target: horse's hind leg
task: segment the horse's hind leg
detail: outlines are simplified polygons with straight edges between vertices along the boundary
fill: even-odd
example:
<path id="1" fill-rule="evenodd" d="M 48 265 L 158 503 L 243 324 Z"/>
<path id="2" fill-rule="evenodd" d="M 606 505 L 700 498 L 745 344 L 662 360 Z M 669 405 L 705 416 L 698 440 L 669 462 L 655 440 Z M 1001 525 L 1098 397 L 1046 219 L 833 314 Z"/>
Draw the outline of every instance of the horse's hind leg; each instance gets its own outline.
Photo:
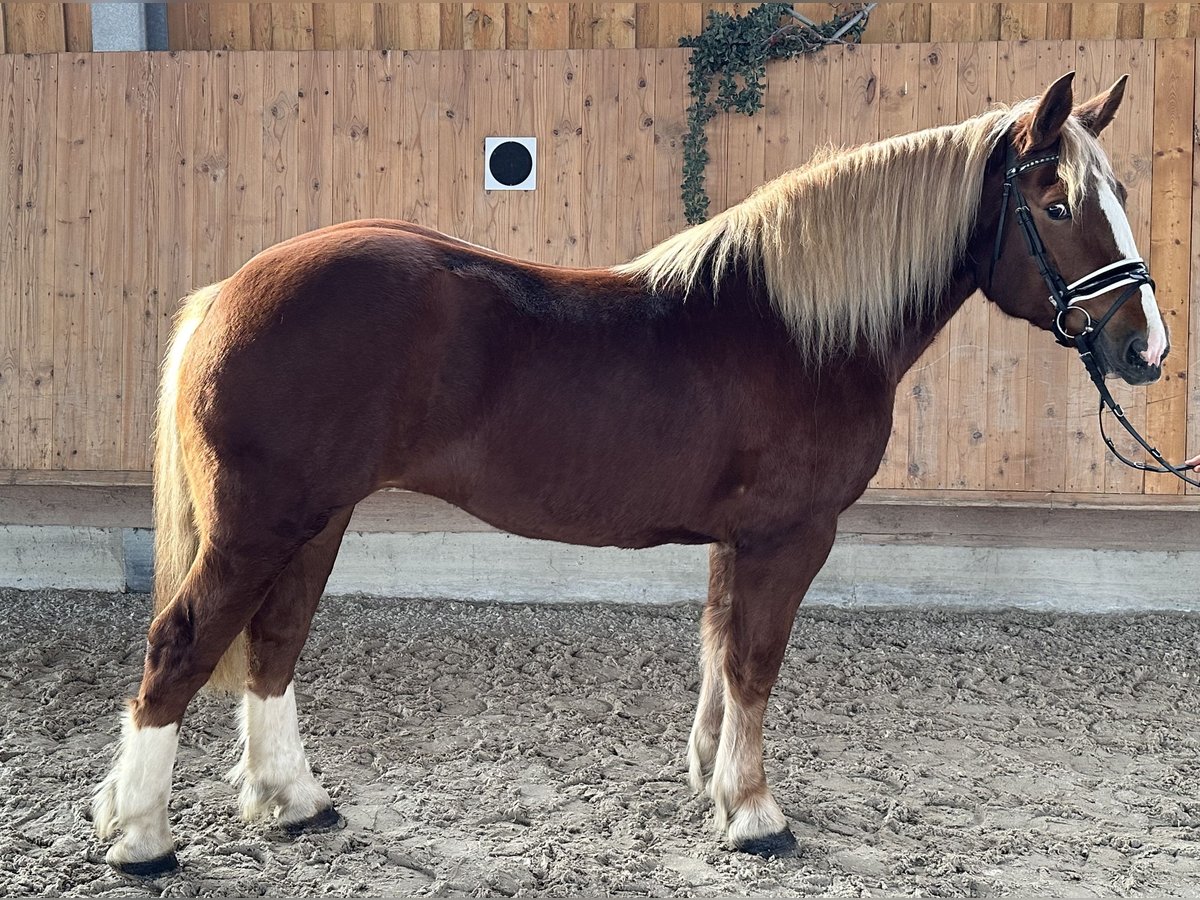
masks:
<path id="1" fill-rule="evenodd" d="M 299 550 L 271 589 L 248 627 L 250 657 L 248 689 L 244 697 L 241 720 L 243 753 L 240 763 L 230 773 L 230 780 L 241 786 L 239 801 L 243 817 L 249 820 L 273 814 L 288 834 L 331 828 L 340 822 L 326 791 L 312 774 L 299 733 L 293 680 L 296 663 L 309 633 L 311 621 L 331 571 L 353 509 L 348 506 L 334 515 L 321 533 Z"/>
<path id="2" fill-rule="evenodd" d="M 763 763 L 763 721 L 769 694 L 777 678 L 796 611 L 814 576 L 825 562 L 836 534 L 836 517 L 827 522 L 815 524 L 785 542 L 760 542 L 738 547 L 729 561 L 731 598 L 722 664 L 724 711 L 710 789 L 716 809 L 717 822 L 734 848 L 764 856 L 784 856 L 793 853 L 797 844 L 767 784 Z"/>
<path id="3" fill-rule="evenodd" d="M 121 746 L 112 770 L 93 797 L 93 820 L 100 838 L 108 838 L 118 831 L 123 835 L 107 853 L 106 861 L 122 872 L 148 876 L 173 869 L 176 864 L 167 811 L 172 772 L 180 725 L 189 700 L 206 683 L 221 656 L 248 623 L 294 548 L 283 546 L 262 546 L 220 550 L 207 541 L 201 541 L 199 552 L 175 597 L 155 618 L 148 631 L 144 672 L 138 697 L 131 702 L 124 726 Z"/>
<path id="4" fill-rule="evenodd" d="M 729 579 L 733 554 L 732 548 L 715 543 L 710 550 L 710 572 L 708 597 L 701 622 L 701 683 L 696 713 L 688 745 L 689 783 L 695 792 L 700 793 L 708 786 L 717 752 L 724 709 L 724 690 L 722 669 L 731 603 Z"/>

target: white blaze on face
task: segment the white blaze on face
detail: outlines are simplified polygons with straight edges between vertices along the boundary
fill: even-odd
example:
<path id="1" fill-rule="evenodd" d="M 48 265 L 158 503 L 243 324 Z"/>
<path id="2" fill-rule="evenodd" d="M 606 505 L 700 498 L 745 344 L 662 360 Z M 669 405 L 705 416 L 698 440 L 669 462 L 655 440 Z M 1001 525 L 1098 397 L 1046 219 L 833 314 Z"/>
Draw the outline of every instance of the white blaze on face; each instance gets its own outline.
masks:
<path id="1" fill-rule="evenodd" d="M 1112 187 L 1105 178 L 1100 178 L 1098 192 L 1099 204 L 1109 223 L 1118 249 L 1126 258 L 1141 259 L 1128 219 Z M 1159 366 L 1168 347 L 1167 333 L 1152 288 L 1148 285 L 1142 285 L 1140 289 L 1141 302 L 1147 323 L 1147 350 L 1141 354 L 1148 365 Z"/>

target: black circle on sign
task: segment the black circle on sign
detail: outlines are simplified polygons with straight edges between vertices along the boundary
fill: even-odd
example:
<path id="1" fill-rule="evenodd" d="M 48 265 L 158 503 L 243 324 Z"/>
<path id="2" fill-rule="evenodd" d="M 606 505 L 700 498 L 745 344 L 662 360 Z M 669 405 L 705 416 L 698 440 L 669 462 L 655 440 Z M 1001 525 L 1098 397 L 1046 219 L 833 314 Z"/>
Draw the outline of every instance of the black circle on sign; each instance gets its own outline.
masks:
<path id="1" fill-rule="evenodd" d="M 499 144 L 494 148 L 489 160 L 489 168 L 493 177 L 503 185 L 512 186 L 520 184 L 528 178 L 533 168 L 533 159 L 529 150 L 522 144 L 515 141 L 506 141 Z"/>

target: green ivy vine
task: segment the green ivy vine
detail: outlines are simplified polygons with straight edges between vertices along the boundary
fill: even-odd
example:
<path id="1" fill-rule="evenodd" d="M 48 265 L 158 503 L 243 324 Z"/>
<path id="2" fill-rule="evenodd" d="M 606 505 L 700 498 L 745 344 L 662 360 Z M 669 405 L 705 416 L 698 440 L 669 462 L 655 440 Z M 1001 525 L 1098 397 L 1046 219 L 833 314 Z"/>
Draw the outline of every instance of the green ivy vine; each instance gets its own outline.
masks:
<path id="1" fill-rule="evenodd" d="M 811 53 L 833 42 L 858 42 L 874 4 L 832 4 L 833 18 L 823 23 L 814 23 L 795 13 L 790 3 L 763 3 L 740 17 L 717 11 L 710 12 L 704 29 L 699 35 L 681 38 L 679 46 L 692 49 L 689 86 L 692 99 L 687 115 L 688 131 L 684 139 L 682 197 L 686 219 L 691 225 L 706 220 L 709 202 L 705 186 L 705 172 L 709 159 L 705 127 L 718 111 L 736 111 L 749 116 L 762 109 L 767 61 Z"/>

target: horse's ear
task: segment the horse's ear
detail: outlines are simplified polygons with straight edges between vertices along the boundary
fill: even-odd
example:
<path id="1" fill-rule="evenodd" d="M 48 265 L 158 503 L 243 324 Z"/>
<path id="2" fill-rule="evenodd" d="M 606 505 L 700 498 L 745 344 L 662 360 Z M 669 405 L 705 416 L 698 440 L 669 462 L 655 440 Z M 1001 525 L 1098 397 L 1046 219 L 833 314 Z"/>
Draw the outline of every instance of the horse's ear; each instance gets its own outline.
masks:
<path id="1" fill-rule="evenodd" d="M 1129 75 L 1122 76 L 1108 91 L 1097 95 L 1075 109 L 1074 114 L 1087 129 L 1094 135 L 1098 135 L 1113 119 L 1123 97 Z"/>
<path id="2" fill-rule="evenodd" d="M 1072 112 L 1074 72 L 1068 72 L 1049 87 L 1041 98 L 1031 121 L 1028 132 L 1029 144 L 1025 149 L 1026 153 L 1035 152 L 1046 149 L 1057 142 L 1063 125 Z"/>

